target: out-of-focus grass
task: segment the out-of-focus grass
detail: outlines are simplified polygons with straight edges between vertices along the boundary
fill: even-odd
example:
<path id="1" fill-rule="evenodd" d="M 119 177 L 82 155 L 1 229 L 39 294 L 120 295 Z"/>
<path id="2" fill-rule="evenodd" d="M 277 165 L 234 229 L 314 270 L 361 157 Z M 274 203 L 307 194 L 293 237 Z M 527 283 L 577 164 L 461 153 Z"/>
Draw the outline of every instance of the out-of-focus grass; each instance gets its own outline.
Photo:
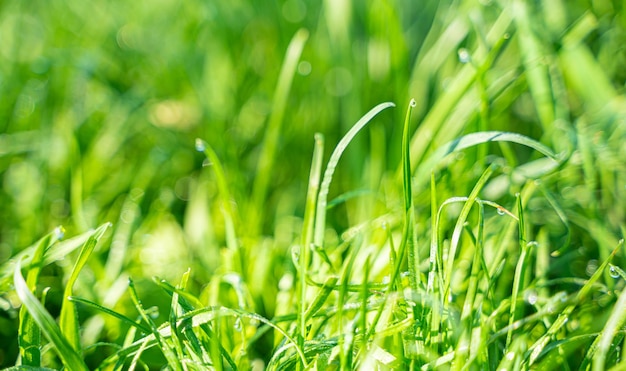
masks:
<path id="1" fill-rule="evenodd" d="M 66 339 L 92 369 L 108 358 L 110 364 L 176 368 L 210 364 L 217 369 L 260 367 L 289 368 L 306 362 L 321 368 L 329 360 L 334 367 L 471 367 L 582 366 L 607 367 L 620 362 L 623 345 L 624 251 L 619 242 L 626 230 L 626 10 L 622 1 L 367 1 L 158 1 L 121 3 L 68 1 L 6 2 L 0 5 L 0 329 L 0 366 L 17 364 L 19 331 L 19 297 L 12 286 L 17 261 L 22 263 L 33 297 L 22 295 L 43 319 L 36 296 L 54 319 L 66 308 L 62 328 L 80 324 L 80 341 L 66 333 Z M 314 168 L 326 163 L 341 139 L 365 113 L 382 102 L 395 102 L 398 108 L 382 111 L 352 139 L 333 172 L 331 187 L 316 195 Z M 110 221 L 113 228 L 101 238 L 77 277 L 72 268 L 91 229 Z M 33 256 L 38 239 L 61 225 L 76 239 L 54 243 L 42 257 Z M 44 335 L 42 366 L 57 367 L 68 361 L 50 350 Z M 415 98 L 412 119 L 403 128 L 406 104 Z M 196 138 L 201 138 L 207 157 L 195 150 Z M 79 296 L 74 305 L 63 293 Z M 161 352 L 147 346 L 159 342 Z"/>

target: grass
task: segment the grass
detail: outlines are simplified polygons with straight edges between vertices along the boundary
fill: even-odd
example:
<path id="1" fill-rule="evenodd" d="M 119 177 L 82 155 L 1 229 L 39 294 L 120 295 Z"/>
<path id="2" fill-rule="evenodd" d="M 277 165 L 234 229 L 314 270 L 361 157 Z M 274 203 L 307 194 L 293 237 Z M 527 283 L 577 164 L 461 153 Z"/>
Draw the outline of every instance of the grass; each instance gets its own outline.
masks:
<path id="1" fill-rule="evenodd" d="M 0 250 L 0 369 L 340 370 L 624 369 L 626 258 L 626 146 L 626 10 L 620 1 L 443 1 L 435 2 L 385 1 L 177 2 L 166 0 L 123 4 L 70 2 L 10 2 L 0 5 Z"/>

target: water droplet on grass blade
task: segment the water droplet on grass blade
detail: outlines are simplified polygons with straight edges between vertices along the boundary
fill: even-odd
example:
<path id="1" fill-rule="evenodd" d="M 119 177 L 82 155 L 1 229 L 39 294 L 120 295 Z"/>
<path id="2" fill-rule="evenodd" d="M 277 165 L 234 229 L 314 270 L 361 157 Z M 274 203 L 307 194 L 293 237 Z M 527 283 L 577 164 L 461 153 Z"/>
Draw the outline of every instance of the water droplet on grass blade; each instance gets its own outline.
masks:
<path id="1" fill-rule="evenodd" d="M 615 279 L 620 277 L 619 271 L 617 267 L 611 264 L 609 266 L 609 275 L 613 278 Z"/>
<path id="2" fill-rule="evenodd" d="M 498 215 L 502 216 L 505 215 L 505 210 L 503 208 L 499 207 L 498 206 L 497 211 Z"/>
<path id="3" fill-rule="evenodd" d="M 197 138 L 195 142 L 195 149 L 199 152 L 204 152 L 206 148 L 206 144 L 202 139 L 198 138 Z"/>
<path id="4" fill-rule="evenodd" d="M 416 103 L 415 99 L 411 99 L 409 104 L 411 108 L 412 107 L 416 107 L 417 103 Z"/>
<path id="5" fill-rule="evenodd" d="M 465 64 L 471 61 L 471 57 L 469 52 L 466 48 L 462 48 L 458 50 L 458 54 L 459 60 L 461 63 Z"/>
<path id="6" fill-rule="evenodd" d="M 528 303 L 532 305 L 536 304 L 537 303 L 538 297 L 537 292 L 533 291 L 528 291 L 525 298 Z"/>
<path id="7" fill-rule="evenodd" d="M 65 229 L 61 226 L 59 226 L 55 228 L 54 233 L 56 239 L 60 240 L 64 237 L 65 231 Z"/>
<path id="8" fill-rule="evenodd" d="M 235 321 L 234 324 L 234 328 L 237 332 L 241 332 L 243 328 L 243 324 L 241 318 L 238 317 Z"/>

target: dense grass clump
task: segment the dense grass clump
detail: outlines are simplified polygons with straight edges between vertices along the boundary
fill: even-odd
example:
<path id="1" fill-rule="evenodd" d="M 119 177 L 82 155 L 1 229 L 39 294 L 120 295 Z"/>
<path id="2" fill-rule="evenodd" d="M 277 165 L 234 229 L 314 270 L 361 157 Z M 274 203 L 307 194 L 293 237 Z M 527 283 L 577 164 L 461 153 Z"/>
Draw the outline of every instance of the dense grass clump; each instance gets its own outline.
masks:
<path id="1" fill-rule="evenodd" d="M 119 370 L 124 369 L 215 370 L 592 369 L 624 369 L 626 310 L 626 144 L 626 11 L 623 2 L 606 0 L 394 1 L 157 1 L 119 3 L 71 0 L 60 2 L 5 2 L 0 7 L 0 367 L 11 369 Z"/>

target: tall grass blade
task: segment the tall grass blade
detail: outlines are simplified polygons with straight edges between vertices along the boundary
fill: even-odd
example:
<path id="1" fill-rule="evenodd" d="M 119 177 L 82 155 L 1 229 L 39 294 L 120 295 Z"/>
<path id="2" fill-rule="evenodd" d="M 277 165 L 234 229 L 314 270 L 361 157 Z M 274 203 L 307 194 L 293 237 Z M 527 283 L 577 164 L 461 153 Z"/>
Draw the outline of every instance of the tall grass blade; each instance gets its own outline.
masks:
<path id="1" fill-rule="evenodd" d="M 444 285 L 443 290 L 444 306 L 448 307 L 448 299 L 454 264 L 456 252 L 460 243 L 461 234 L 470 211 L 479 193 L 493 173 L 495 165 L 490 165 L 483 173 L 475 185 L 467 199 L 456 222 L 451 239 L 447 262 L 444 268 Z"/>
<path id="2" fill-rule="evenodd" d="M 87 366 L 79 355 L 65 337 L 51 316 L 31 292 L 21 273 L 21 265 L 19 261 L 16 265 L 14 275 L 14 283 L 16 292 L 22 303 L 26 308 L 43 333 L 52 344 L 56 352 L 66 368 L 69 370 L 84 371 L 88 370 Z"/>
<path id="3" fill-rule="evenodd" d="M 307 319 L 307 297 L 306 293 L 307 289 L 306 279 L 309 262 L 310 247 L 313 241 L 316 206 L 319 189 L 323 156 L 324 140 L 322 134 L 315 134 L 315 143 L 309 179 L 303 224 L 303 229 L 301 239 L 299 262 L 299 273 L 300 277 L 299 284 L 300 293 L 299 302 L 298 324 L 299 330 L 299 346 L 303 348 L 307 333 L 306 323 Z"/>
<path id="4" fill-rule="evenodd" d="M 80 352 L 81 348 L 80 342 L 79 325 L 75 305 L 69 298 L 73 295 L 73 287 L 77 279 L 80 272 L 87 262 L 91 254 L 99 241 L 106 231 L 111 226 L 110 222 L 105 224 L 96 229 L 81 248 L 78 258 L 73 268 L 65 287 L 60 317 L 60 328 L 64 336 L 76 351 Z"/>
<path id="5" fill-rule="evenodd" d="M 230 262 L 230 270 L 237 272 L 242 272 L 242 268 L 240 262 L 239 249 L 237 239 L 235 224 L 235 215 L 231 205 L 232 200 L 226 176 L 221 162 L 216 153 L 210 145 L 201 139 L 196 139 L 196 149 L 202 151 L 210 162 L 216 177 L 218 189 L 222 200 L 222 210 L 225 226 L 225 233 L 226 245 L 232 254 L 233 261 Z"/>
<path id="6" fill-rule="evenodd" d="M 396 106 L 392 103 L 388 102 L 377 105 L 365 115 L 348 131 L 335 148 L 326 167 L 320 188 L 317 204 L 317 210 L 315 214 L 316 219 L 315 224 L 314 244 L 323 248 L 324 242 L 325 224 L 329 190 L 336 167 L 343 153 L 349 144 L 359 131 L 375 117 L 378 113 L 387 108 Z"/>
<path id="7" fill-rule="evenodd" d="M 523 288 L 525 273 L 527 266 L 526 258 L 527 258 L 530 246 L 527 242 L 526 231 L 526 227 L 524 219 L 524 212 L 520 194 L 517 194 L 518 221 L 519 229 L 519 243 L 521 251 L 515 271 L 514 276 L 509 316 L 509 330 L 507 334 L 505 349 L 508 351 L 512 343 L 513 335 L 513 324 L 516 320 L 517 316 L 517 305 L 519 293 L 522 292 Z"/>
<path id="8" fill-rule="evenodd" d="M 398 249 L 401 251 L 407 251 L 408 255 L 409 279 L 410 286 L 413 292 L 417 292 L 420 279 L 420 273 L 418 269 L 419 261 L 419 256 L 414 243 L 414 211 L 412 193 L 411 161 L 410 158 L 410 136 L 409 132 L 411 113 L 416 104 L 415 100 L 411 99 L 407 110 L 403 128 L 402 145 L 403 188 L 404 198 L 404 224 L 401 244 Z M 417 311 L 414 316 L 417 317 Z"/>
<path id="9" fill-rule="evenodd" d="M 263 148 L 259 158 L 256 175 L 257 177 L 253 186 L 251 210 L 252 235 L 254 236 L 260 222 L 260 213 L 264 208 L 265 198 L 267 193 L 267 189 L 272 175 L 275 159 L 275 155 L 278 149 L 278 143 L 284 115 L 292 83 L 301 54 L 309 35 L 308 31 L 304 29 L 300 29 L 296 33 L 289 44 L 280 73 L 278 83 L 274 94 L 271 115 L 263 142 Z"/>
<path id="10" fill-rule="evenodd" d="M 534 33 L 531 27 L 531 20 L 525 1 L 517 0 L 513 4 L 513 12 L 518 31 L 516 34 L 519 39 L 521 54 L 526 76 L 539 118 L 544 130 L 548 131 L 554 120 L 555 114 L 554 100 L 551 89 L 551 83 L 549 79 L 548 69 L 543 59 L 547 59 L 541 45 L 540 41 Z"/>

